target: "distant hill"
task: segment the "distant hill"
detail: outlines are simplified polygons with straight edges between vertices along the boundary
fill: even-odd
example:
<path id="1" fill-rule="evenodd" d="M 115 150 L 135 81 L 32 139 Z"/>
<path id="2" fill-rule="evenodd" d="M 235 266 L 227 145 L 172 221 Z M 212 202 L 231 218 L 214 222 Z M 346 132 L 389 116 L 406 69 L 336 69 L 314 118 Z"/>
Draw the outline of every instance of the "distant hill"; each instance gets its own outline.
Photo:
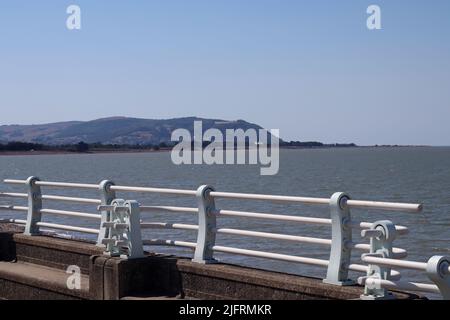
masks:
<path id="1" fill-rule="evenodd" d="M 193 123 L 197 120 L 202 121 L 204 130 L 211 128 L 217 128 L 223 133 L 228 129 L 241 129 L 246 130 L 250 128 L 257 129 L 263 128 L 256 124 L 250 123 L 243 120 L 229 121 L 218 119 L 206 119 L 194 117 L 187 117 L 161 120 L 153 119 L 146 119 L 122 117 L 112 117 L 88 121 L 75 121 L 33 125 L 4 125 L 0 126 L 0 142 L 22 141 L 50 145 L 75 144 L 81 141 L 88 143 L 117 144 L 140 144 L 144 145 L 151 144 L 157 144 L 170 141 L 172 132 L 176 129 L 181 128 L 188 129 L 193 137 Z"/>

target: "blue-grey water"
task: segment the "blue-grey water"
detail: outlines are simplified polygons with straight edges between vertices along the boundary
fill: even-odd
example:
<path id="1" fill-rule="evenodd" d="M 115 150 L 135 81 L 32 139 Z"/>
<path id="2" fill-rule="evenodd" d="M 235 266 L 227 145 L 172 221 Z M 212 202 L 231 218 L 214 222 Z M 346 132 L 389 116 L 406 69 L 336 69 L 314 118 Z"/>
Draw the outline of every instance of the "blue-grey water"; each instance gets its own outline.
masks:
<path id="1" fill-rule="evenodd" d="M 409 226 L 410 233 L 397 239 L 394 245 L 407 249 L 409 260 L 426 261 L 431 255 L 450 255 L 450 148 L 429 147 L 409 148 L 370 148 L 281 150 L 279 174 L 272 176 L 260 176 L 259 166 L 239 165 L 173 165 L 168 152 L 146 153 L 1 156 L 0 161 L 0 178 L 24 179 L 34 174 L 44 180 L 96 183 L 104 179 L 112 179 L 116 184 L 125 185 L 188 189 L 194 189 L 203 184 L 210 184 L 220 191 L 323 197 L 328 197 L 336 191 L 348 192 L 353 199 L 420 203 L 424 203 L 424 211 L 420 213 L 411 213 L 357 210 L 352 211 L 353 220 L 373 222 L 382 219 L 391 219 L 394 223 Z M 329 249 L 323 246 L 237 236 L 219 235 L 216 244 L 287 254 L 328 259 Z M 325 238 L 330 238 L 330 228 L 297 223 L 241 218 L 223 218 L 218 219 L 218 226 Z M 217 202 L 217 208 L 318 217 L 329 217 L 328 207 L 283 204 L 258 201 L 221 200 Z M 305 265 L 239 256 L 218 254 L 219 259 L 226 262 L 297 274 L 324 277 L 327 270 Z M 118 193 L 117 197 L 136 200 L 145 205 L 167 205 L 196 206 L 195 198 L 150 194 Z M 151 222 L 179 222 L 196 224 L 196 215 L 183 213 L 143 213 L 143 220 Z M 195 241 L 197 235 L 193 231 L 170 230 L 145 230 L 145 237 L 178 240 Z M 82 226 L 98 227 L 95 222 L 65 217 L 45 216 L 43 220 Z M 95 206 L 47 202 L 45 208 L 76 210 L 95 213 Z M 96 191 L 55 189 L 45 188 L 44 194 L 52 194 L 97 197 Z M 427 281 L 426 276 L 402 269 L 403 280 Z M 153 247 L 148 249 L 190 256 L 190 250 L 171 248 Z M 24 187 L 1 184 L 0 191 L 24 191 Z M 26 214 L 1 211 L 0 216 L 22 218 Z M 0 199 L 1 204 L 12 203 L 25 205 L 23 200 Z M 358 263 L 360 252 L 354 251 L 354 262 Z M 360 237 L 356 231 L 353 236 L 360 242 Z"/>

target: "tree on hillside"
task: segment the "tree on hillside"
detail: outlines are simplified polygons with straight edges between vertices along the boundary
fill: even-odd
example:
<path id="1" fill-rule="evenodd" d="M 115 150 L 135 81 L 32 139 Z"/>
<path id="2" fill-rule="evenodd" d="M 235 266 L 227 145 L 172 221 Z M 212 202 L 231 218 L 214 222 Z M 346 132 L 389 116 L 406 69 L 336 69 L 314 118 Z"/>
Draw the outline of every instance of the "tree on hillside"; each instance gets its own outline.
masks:
<path id="1" fill-rule="evenodd" d="M 86 143 L 82 141 L 80 142 L 76 145 L 76 151 L 79 152 L 87 152 L 89 149 L 89 145 Z"/>

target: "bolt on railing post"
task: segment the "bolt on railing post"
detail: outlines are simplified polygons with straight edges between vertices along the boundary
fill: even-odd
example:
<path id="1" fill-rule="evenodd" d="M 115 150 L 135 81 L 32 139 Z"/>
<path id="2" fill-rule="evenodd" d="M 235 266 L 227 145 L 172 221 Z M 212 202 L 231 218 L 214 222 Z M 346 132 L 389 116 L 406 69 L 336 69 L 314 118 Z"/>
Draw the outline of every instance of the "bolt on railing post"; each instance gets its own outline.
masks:
<path id="1" fill-rule="evenodd" d="M 210 192 L 214 191 L 213 187 L 206 185 L 202 185 L 197 190 L 198 207 L 199 215 L 197 244 L 195 250 L 193 261 L 194 262 L 206 264 L 218 262 L 214 259 L 213 246 L 215 245 L 216 235 L 216 226 L 215 203 L 214 198 L 210 196 Z"/>
<path id="2" fill-rule="evenodd" d="M 439 289 L 443 298 L 446 300 L 450 300 L 450 274 L 449 270 L 450 264 L 450 257 L 440 256 L 433 256 L 428 260 L 427 265 L 426 272 L 429 279 L 435 283 Z"/>
<path id="3" fill-rule="evenodd" d="M 364 238 L 370 238 L 370 253 L 364 254 L 361 256 L 373 256 L 383 258 L 393 258 L 393 241 L 395 240 L 397 231 L 394 223 L 389 220 L 382 220 L 374 223 L 370 229 L 361 231 L 361 236 Z M 379 280 L 390 280 L 391 276 L 391 268 L 386 266 L 380 266 L 373 264 L 369 264 L 369 267 L 366 278 L 370 278 L 372 281 L 366 281 L 363 295 L 361 295 L 361 299 L 366 300 L 380 300 L 393 299 L 396 297 L 393 294 L 379 285 Z"/>
<path id="4" fill-rule="evenodd" d="M 115 184 L 111 181 L 107 180 L 103 180 L 99 185 L 101 201 L 101 205 L 110 205 L 116 197 L 116 192 L 109 188 Z M 97 246 L 104 246 L 102 241 L 109 236 L 107 233 L 109 229 L 104 227 L 103 228 L 103 223 L 109 221 L 109 216 L 111 215 L 111 211 L 101 211 L 101 220 L 98 238 L 97 239 Z"/>
<path id="5" fill-rule="evenodd" d="M 36 181 L 40 181 L 38 177 L 31 176 L 26 180 L 26 184 L 28 188 L 28 209 L 27 220 L 24 234 L 29 235 L 39 235 L 39 228 L 36 224 L 41 221 L 42 197 L 41 189 L 40 186 L 36 185 Z"/>
<path id="6" fill-rule="evenodd" d="M 332 223 L 332 240 L 329 262 L 326 279 L 322 280 L 325 283 L 337 285 L 352 285 L 356 283 L 348 278 L 348 273 L 351 255 L 351 249 L 348 245 L 352 240 L 352 232 L 350 224 L 351 216 L 347 201 L 350 197 L 346 194 L 341 192 L 333 194 L 330 200 L 330 211 Z"/>

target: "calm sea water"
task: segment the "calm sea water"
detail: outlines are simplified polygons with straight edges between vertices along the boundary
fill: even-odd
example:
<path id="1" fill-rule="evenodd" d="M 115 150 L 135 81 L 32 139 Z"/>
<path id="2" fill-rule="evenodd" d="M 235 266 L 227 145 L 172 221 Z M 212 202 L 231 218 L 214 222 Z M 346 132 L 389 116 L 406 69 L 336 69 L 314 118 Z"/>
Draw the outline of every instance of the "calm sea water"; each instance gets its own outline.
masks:
<path id="1" fill-rule="evenodd" d="M 43 155 L 27 156 L 0 156 L 0 178 L 25 178 L 31 175 L 39 176 L 42 180 L 96 183 L 104 179 L 110 179 L 121 185 L 146 186 L 188 189 L 194 189 L 203 184 L 209 184 L 222 191 L 322 197 L 328 197 L 336 191 L 348 192 L 353 199 L 403 202 L 424 203 L 424 212 L 419 214 L 357 210 L 352 210 L 353 220 L 373 222 L 380 219 L 387 219 L 410 228 L 410 234 L 397 238 L 395 246 L 408 249 L 410 260 L 425 261 L 432 255 L 450 255 L 450 148 L 363 148 L 341 149 L 281 150 L 279 174 L 272 176 L 260 176 L 258 166 L 235 165 L 188 165 L 176 166 L 172 164 L 169 153 Z M 289 242 L 245 237 L 220 235 L 216 244 L 273 252 L 326 259 L 329 253 L 326 247 Z M 241 218 L 222 218 L 218 220 L 218 226 L 308 236 L 330 238 L 330 228 L 310 225 Z M 329 217 L 328 208 L 317 206 L 291 205 L 253 201 L 222 200 L 217 202 L 217 208 L 318 217 Z M 238 256 L 217 254 L 221 261 L 298 274 L 324 277 L 327 270 L 303 265 Z M 195 198 L 162 195 L 118 193 L 118 197 L 137 200 L 146 205 L 171 205 L 196 206 Z M 159 213 L 145 213 L 142 220 L 154 222 L 171 222 L 196 223 L 196 216 L 191 214 Z M 195 241 L 196 235 L 192 231 L 166 230 L 147 230 L 145 238 L 154 238 Z M 46 208 L 77 210 L 95 213 L 95 207 L 51 202 L 44 204 Z M 45 189 L 46 194 L 70 195 L 96 197 L 95 191 Z M 46 216 L 44 220 L 69 223 L 75 225 L 96 227 L 94 222 L 64 217 Z M 189 256 L 191 251 L 183 249 L 154 247 L 149 250 Z M 403 279 L 426 280 L 424 276 L 405 270 Z M 22 187 L 1 184 L 0 191 L 24 191 Z M 0 212 L 3 217 L 25 217 L 22 213 Z M 354 261 L 358 263 L 360 252 L 354 252 Z M 1 204 L 6 204 L 10 200 L 0 199 Z M 19 200 L 14 200 L 16 204 L 24 204 Z M 355 232 L 355 239 L 360 240 L 359 235 Z"/>

